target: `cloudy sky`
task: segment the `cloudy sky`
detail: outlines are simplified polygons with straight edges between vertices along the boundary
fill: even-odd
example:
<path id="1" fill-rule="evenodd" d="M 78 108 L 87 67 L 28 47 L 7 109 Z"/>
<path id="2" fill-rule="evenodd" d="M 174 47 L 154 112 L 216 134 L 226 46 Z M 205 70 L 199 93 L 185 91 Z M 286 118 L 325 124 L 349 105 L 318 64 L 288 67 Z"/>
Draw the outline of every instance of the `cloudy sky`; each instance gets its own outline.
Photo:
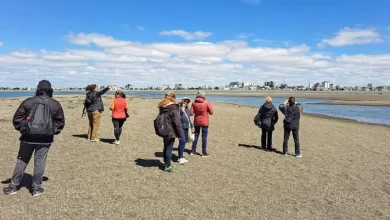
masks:
<path id="1" fill-rule="evenodd" d="M 326 80 L 334 84 L 349 85 L 365 85 L 370 82 L 376 85 L 390 85 L 390 9 L 390 1 L 380 0 L 331 0 L 323 1 L 301 0 L 138 0 L 94 1 L 90 0 L 46 1 L 21 0 L 19 1 L 0 1 L 0 86 L 35 86 L 38 71 L 40 79 L 49 79 L 55 87 L 83 86 L 89 83 L 125 85 L 129 83 L 139 87 L 181 83 L 188 86 L 210 85 L 214 86 L 225 85 L 232 81 L 247 81 L 259 84 L 272 80 L 279 84 L 284 80 L 291 85 L 305 85 Z"/>

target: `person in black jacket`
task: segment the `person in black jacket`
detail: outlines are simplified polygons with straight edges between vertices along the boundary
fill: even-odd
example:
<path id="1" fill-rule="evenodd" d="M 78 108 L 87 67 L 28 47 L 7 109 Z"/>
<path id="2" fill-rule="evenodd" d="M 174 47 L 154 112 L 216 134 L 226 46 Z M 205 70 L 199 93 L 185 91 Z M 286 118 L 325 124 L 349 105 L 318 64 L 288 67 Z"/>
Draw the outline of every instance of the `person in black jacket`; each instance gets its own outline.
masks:
<path id="1" fill-rule="evenodd" d="M 22 134 L 20 138 L 20 146 L 15 169 L 13 173 L 10 185 L 2 190 L 6 195 L 12 195 L 17 193 L 17 188 L 22 180 L 24 172 L 34 152 L 34 173 L 32 183 L 33 188 L 32 193 L 33 196 L 37 196 L 44 192 L 41 186 L 46 163 L 47 154 L 50 147 L 53 142 L 53 132 L 45 136 L 35 136 L 21 132 Z M 13 118 L 13 124 L 15 129 L 19 131 L 27 126 L 29 118 L 30 112 L 37 102 L 42 102 L 49 107 L 53 127 L 54 131 L 54 135 L 58 135 L 64 127 L 65 123 L 64 113 L 62 107 L 58 101 L 52 99 L 53 90 L 49 81 L 43 80 L 39 82 L 36 93 L 36 96 L 29 98 L 23 101 L 17 110 Z"/>
<path id="2" fill-rule="evenodd" d="M 291 97 L 279 106 L 280 111 L 285 115 L 285 118 L 283 122 L 284 124 L 284 132 L 283 153 L 284 155 L 288 155 L 288 142 L 290 135 L 291 131 L 292 132 L 294 140 L 295 146 L 295 156 L 298 157 L 302 157 L 300 150 L 299 135 L 299 131 L 300 115 L 303 110 L 303 106 L 301 104 L 297 104 L 295 98 Z"/>
<path id="3" fill-rule="evenodd" d="M 100 123 L 101 115 L 101 114 L 104 110 L 104 107 L 103 102 L 101 96 L 111 89 L 111 85 L 107 86 L 107 87 L 100 91 L 97 90 L 97 84 L 93 84 L 86 87 L 86 91 L 88 91 L 86 95 L 85 106 L 87 111 L 89 122 L 88 137 L 91 142 L 99 142 L 98 135 L 98 131 Z"/>
<path id="4" fill-rule="evenodd" d="M 278 112 L 277 110 L 272 103 L 272 98 L 270 97 L 266 97 L 265 102 L 260 108 L 259 110 L 261 125 L 262 133 L 261 140 L 262 148 L 270 151 L 274 150 L 272 147 L 272 134 L 275 128 L 275 124 L 277 123 L 278 119 Z"/>
<path id="5" fill-rule="evenodd" d="M 168 118 L 170 129 L 170 133 L 169 137 L 163 139 L 164 147 L 163 151 L 164 157 L 164 163 L 165 167 L 164 171 L 169 172 L 173 172 L 173 168 L 171 165 L 171 160 L 174 143 L 176 138 L 181 139 L 182 137 L 182 128 L 180 112 L 179 106 L 176 102 L 176 95 L 172 92 L 168 92 L 163 100 L 158 104 L 160 114 L 162 113 L 166 113 Z"/>

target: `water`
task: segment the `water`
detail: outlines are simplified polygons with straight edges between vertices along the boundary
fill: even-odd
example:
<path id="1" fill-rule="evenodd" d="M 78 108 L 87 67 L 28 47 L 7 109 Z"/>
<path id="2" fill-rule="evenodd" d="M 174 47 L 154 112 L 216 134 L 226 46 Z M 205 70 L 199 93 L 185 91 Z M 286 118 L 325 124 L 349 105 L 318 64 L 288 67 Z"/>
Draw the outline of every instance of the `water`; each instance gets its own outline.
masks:
<path id="1" fill-rule="evenodd" d="M 356 120 L 360 122 L 366 122 L 370 123 L 390 125 L 390 107 L 368 106 L 337 105 L 317 105 L 313 103 L 325 102 L 329 102 L 329 100 L 319 99 L 312 99 L 298 98 L 297 102 L 304 104 L 304 112 L 349 119 Z M 218 96 L 207 96 L 207 99 L 212 102 L 220 102 L 236 104 L 249 106 L 258 107 L 264 103 L 264 97 L 240 97 Z M 164 91 L 126 91 L 126 94 L 130 96 L 139 96 L 145 98 L 164 98 Z M 35 91 L 14 91 L 10 92 L 6 91 L 2 91 L 0 94 L 0 98 L 30 97 L 34 95 Z M 53 95 L 85 95 L 85 91 L 55 91 Z M 273 98 L 276 107 L 286 100 L 282 98 Z M 188 95 L 188 96 L 192 101 L 195 99 L 195 95 Z M 114 95 L 113 91 L 105 93 L 107 95 Z M 187 95 L 178 95 L 177 99 L 180 99 Z"/>

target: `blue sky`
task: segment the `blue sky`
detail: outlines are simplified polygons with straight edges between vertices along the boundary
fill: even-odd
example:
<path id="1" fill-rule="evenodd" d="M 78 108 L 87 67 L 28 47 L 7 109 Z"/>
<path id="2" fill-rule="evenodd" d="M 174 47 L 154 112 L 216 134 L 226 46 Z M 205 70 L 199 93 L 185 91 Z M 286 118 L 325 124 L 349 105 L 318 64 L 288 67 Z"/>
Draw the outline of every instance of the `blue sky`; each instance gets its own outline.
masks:
<path id="1" fill-rule="evenodd" d="M 327 80 L 337 84 L 350 84 L 365 85 L 368 81 L 378 84 L 390 84 L 389 68 L 390 62 L 390 1 L 378 0 L 311 1 L 307 0 L 227 0 L 221 1 L 191 0 L 93 1 L 89 0 L 77 1 L 0 1 L 0 86 L 33 86 L 31 80 L 25 80 L 38 71 L 43 78 L 51 80 L 59 86 L 80 86 L 92 82 L 101 84 L 118 83 L 131 79 L 137 81 L 140 86 L 181 83 L 192 85 L 224 85 L 232 81 L 250 81 L 259 84 L 271 79 L 280 84 L 282 77 L 291 84 L 306 84 Z M 76 81 L 72 79 L 76 76 L 80 78 Z"/>

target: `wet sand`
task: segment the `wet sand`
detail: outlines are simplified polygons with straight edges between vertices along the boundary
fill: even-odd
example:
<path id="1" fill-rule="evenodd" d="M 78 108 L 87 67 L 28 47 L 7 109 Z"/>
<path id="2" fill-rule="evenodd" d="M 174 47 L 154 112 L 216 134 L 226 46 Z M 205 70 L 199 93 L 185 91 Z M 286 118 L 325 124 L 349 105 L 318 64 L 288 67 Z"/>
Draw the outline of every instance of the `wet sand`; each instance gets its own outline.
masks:
<path id="1" fill-rule="evenodd" d="M 258 148 L 260 140 L 260 131 L 253 123 L 253 117 L 257 112 L 257 108 L 214 102 L 215 114 L 211 118 L 209 133 L 209 158 L 185 155 L 190 162 L 183 166 L 173 162 L 177 173 L 166 173 L 161 170 L 162 140 L 155 135 L 152 123 L 158 112 L 157 104 L 160 100 L 135 98 L 129 101 L 130 117 L 125 124 L 120 146 L 113 145 L 113 127 L 108 109 L 110 102 L 106 97 L 104 101 L 106 110 L 103 114 L 99 133 L 102 140 L 99 144 L 86 141 L 87 118 L 81 118 L 83 96 L 58 97 L 64 109 L 66 118 L 66 129 L 57 137 L 49 153 L 44 185 L 45 191 L 41 197 L 33 198 L 24 187 L 15 196 L 0 195 L 1 219 L 18 219 L 22 216 L 38 219 L 390 219 L 390 168 L 389 127 L 354 122 L 306 114 L 302 116 L 300 133 L 302 158 L 282 155 L 276 152 L 266 152 Z M 11 119 L 17 107 L 23 99 L 0 100 L 0 130 L 1 136 L 0 179 L 5 187 L 14 169 L 18 147 L 18 132 L 13 129 Z M 283 138 L 282 115 L 274 133 L 274 147 L 281 152 Z M 289 140 L 289 153 L 294 153 L 293 140 Z M 25 173 L 32 174 L 32 161 Z M 201 146 L 198 142 L 198 152 Z"/>

